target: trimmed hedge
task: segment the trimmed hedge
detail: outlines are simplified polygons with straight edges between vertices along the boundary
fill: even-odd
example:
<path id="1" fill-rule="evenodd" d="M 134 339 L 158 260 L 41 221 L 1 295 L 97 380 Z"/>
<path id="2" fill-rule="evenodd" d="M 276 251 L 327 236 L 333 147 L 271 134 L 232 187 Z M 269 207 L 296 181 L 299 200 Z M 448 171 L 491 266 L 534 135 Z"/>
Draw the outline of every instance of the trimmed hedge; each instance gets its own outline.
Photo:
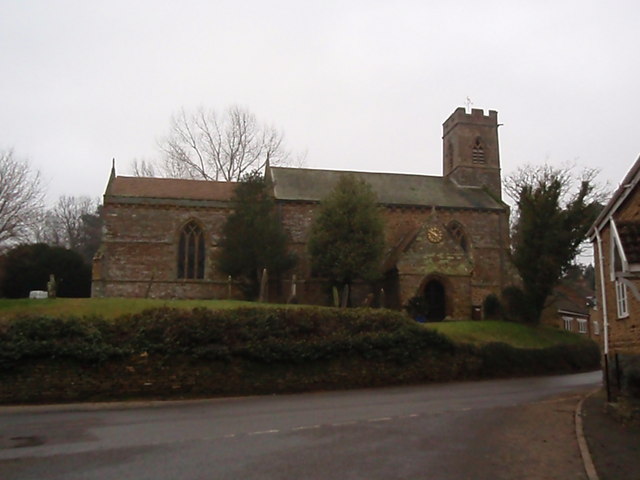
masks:
<path id="1" fill-rule="evenodd" d="M 61 319 L 48 317 L 28 317 L 12 320 L 0 335 L 0 368 L 10 368 L 27 359 L 50 359 L 61 358 L 83 362 L 102 362 L 111 358 L 146 353 L 166 356 L 187 355 L 196 359 L 227 360 L 236 357 L 264 363 L 302 363 L 326 359 L 341 355 L 358 355 L 364 358 L 380 358 L 401 363 L 414 359 L 425 350 L 442 352 L 455 350 L 453 343 L 440 333 L 420 327 L 400 313 L 385 310 L 357 309 L 276 309 L 250 308 L 214 311 L 201 308 L 191 310 L 158 308 L 108 321 L 98 317 Z"/>
<path id="2" fill-rule="evenodd" d="M 285 392 L 330 388 L 348 388 L 458 379 L 568 372 L 598 368 L 600 359 L 597 345 L 592 342 L 542 349 L 519 349 L 499 343 L 476 346 L 455 344 L 442 334 L 418 324 L 397 311 L 367 309 L 289 308 L 249 308 L 213 311 L 200 308 L 192 310 L 158 308 L 108 321 L 98 317 L 65 319 L 46 317 L 19 318 L 0 326 L 0 382 L 7 386 L 0 402 L 75 400 L 149 396 L 158 397 Z"/>

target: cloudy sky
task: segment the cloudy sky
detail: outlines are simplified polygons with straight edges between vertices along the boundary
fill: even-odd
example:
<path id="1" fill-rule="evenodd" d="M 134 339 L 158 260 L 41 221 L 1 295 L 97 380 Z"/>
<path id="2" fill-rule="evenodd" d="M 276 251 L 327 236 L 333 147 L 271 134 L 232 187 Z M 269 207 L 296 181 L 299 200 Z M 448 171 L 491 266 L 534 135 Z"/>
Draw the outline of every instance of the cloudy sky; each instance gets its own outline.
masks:
<path id="1" fill-rule="evenodd" d="M 0 0 L 0 149 L 13 148 L 17 156 L 28 158 L 46 179 L 50 202 L 62 195 L 102 195 L 114 156 L 119 174 L 129 174 L 132 159 L 152 159 L 158 155 L 158 141 L 167 133 L 170 116 L 181 108 L 211 107 L 221 110 L 233 103 L 248 108 L 261 120 L 284 130 L 289 149 L 306 153 L 307 167 L 441 175 L 441 125 L 451 112 L 470 98 L 474 107 L 499 111 L 502 166 L 506 175 L 523 164 L 576 162 L 579 166 L 601 168 L 601 179 L 615 187 L 640 153 L 640 1 L 511 0 L 405 1 L 348 0 L 313 2 L 283 0 L 261 1 L 150 1 Z"/>

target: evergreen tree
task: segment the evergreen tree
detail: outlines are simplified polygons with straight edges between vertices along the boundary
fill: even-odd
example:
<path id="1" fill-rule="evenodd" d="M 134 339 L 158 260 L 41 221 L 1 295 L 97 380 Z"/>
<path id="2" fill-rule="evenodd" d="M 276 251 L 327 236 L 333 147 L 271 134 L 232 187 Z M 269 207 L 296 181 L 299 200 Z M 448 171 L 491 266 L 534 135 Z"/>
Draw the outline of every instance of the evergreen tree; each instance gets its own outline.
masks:
<path id="1" fill-rule="evenodd" d="M 28 297 L 31 290 L 47 290 L 47 283 L 51 274 L 53 274 L 57 283 L 57 296 L 62 297 L 89 297 L 91 290 L 91 267 L 84 262 L 80 254 L 62 247 L 53 247 L 40 243 L 17 246 L 7 252 L 2 262 L 4 270 L 0 284 L 0 295 L 10 298 L 23 298 Z"/>
<path id="2" fill-rule="evenodd" d="M 218 267 L 221 271 L 241 281 L 248 298 L 255 298 L 258 294 L 262 270 L 266 268 L 270 277 L 276 278 L 295 265 L 295 257 L 288 252 L 286 246 L 286 236 L 276 215 L 274 198 L 269 194 L 268 182 L 256 171 L 244 176 L 237 185 L 233 196 L 234 210 L 228 217 L 222 229 L 222 237 L 220 243 L 220 251 L 217 259 Z"/>
<path id="3" fill-rule="evenodd" d="M 569 169 L 558 169 L 547 166 L 536 168 L 528 167 L 509 179 L 509 192 L 517 199 L 517 217 L 514 227 L 512 244 L 513 254 L 513 261 L 519 272 L 522 279 L 525 299 L 525 317 L 529 322 L 538 323 L 547 299 L 580 250 L 580 245 L 586 238 L 586 234 L 601 208 L 595 191 L 593 179 L 595 172 L 587 172 L 580 181 L 577 188 L 573 189 L 574 180 Z"/>
<path id="4" fill-rule="evenodd" d="M 316 275 L 327 277 L 334 286 L 350 285 L 356 279 L 374 281 L 382 275 L 380 269 L 384 248 L 384 230 L 382 218 L 377 204 L 375 194 L 367 183 L 353 175 L 344 175 L 339 180 L 334 189 L 322 202 L 312 226 L 308 245 L 313 271 Z"/>

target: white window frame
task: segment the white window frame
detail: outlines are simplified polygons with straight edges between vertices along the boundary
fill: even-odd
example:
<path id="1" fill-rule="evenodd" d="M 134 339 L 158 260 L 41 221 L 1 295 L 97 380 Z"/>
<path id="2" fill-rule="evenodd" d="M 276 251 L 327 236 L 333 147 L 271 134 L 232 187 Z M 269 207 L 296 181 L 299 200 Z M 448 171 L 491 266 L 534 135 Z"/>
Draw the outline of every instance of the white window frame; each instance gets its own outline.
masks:
<path id="1" fill-rule="evenodd" d="M 562 317 L 564 324 L 564 330 L 569 331 L 573 331 L 572 329 L 573 319 L 572 317 L 564 316 Z"/>
<path id="2" fill-rule="evenodd" d="M 616 299 L 617 311 L 617 315 L 619 319 L 629 317 L 628 308 L 627 286 L 621 281 L 616 280 L 615 283 Z"/>
<path id="3" fill-rule="evenodd" d="M 585 334 L 588 332 L 587 327 L 587 320 L 585 319 L 579 318 L 577 319 L 578 327 L 578 332 L 581 334 Z"/>
<path id="4" fill-rule="evenodd" d="M 596 335 L 600 335 L 600 328 L 599 324 L 597 320 L 593 320 L 593 334 Z"/>

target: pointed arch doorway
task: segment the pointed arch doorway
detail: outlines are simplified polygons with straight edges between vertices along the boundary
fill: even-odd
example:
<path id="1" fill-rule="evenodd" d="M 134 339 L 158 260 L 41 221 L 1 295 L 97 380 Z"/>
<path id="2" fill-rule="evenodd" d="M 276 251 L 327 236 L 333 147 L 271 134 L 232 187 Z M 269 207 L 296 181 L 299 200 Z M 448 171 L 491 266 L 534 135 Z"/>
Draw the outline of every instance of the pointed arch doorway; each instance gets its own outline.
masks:
<path id="1" fill-rule="evenodd" d="M 424 285 L 423 295 L 427 304 L 427 312 L 426 320 L 431 322 L 444 320 L 446 316 L 446 301 L 445 288 L 442 282 L 436 279 L 431 279 Z"/>

